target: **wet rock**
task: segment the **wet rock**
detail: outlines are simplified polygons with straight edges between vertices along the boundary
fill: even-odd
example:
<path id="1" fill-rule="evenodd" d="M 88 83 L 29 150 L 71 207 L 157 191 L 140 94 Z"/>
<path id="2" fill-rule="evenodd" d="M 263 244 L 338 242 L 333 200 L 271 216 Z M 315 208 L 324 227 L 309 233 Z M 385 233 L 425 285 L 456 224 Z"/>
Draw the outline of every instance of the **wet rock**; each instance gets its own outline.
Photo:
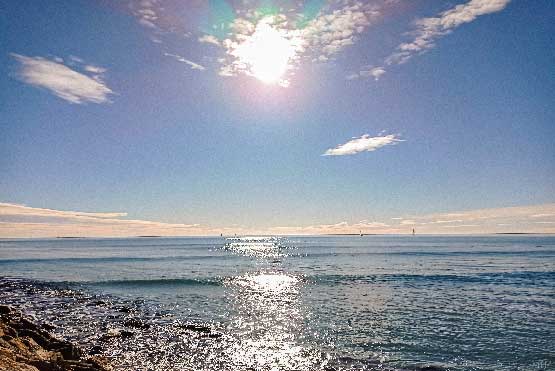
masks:
<path id="1" fill-rule="evenodd" d="M 88 354 L 92 356 L 93 355 L 97 355 L 102 353 L 103 348 L 101 346 L 97 345 L 95 345 L 89 350 Z"/>
<path id="2" fill-rule="evenodd" d="M 180 324 L 176 326 L 182 329 L 196 332 L 203 333 L 210 333 L 211 331 L 210 327 L 200 325 L 190 324 Z"/>
<path id="3" fill-rule="evenodd" d="M 28 319 L 21 316 L 21 314 L 12 309 L 3 308 L 0 320 L 0 370 L 5 371 L 108 371 L 112 369 L 106 360 L 99 357 L 82 360 L 79 348 L 75 345 L 69 342 L 57 339 L 38 325 Z"/>
<path id="4" fill-rule="evenodd" d="M 10 306 L 4 305 L 0 305 L 0 315 L 6 315 L 11 313 L 12 312 L 12 308 Z"/>
<path id="5" fill-rule="evenodd" d="M 81 350 L 76 346 L 70 343 L 66 343 L 61 347 L 56 350 L 60 352 L 64 359 L 69 360 L 79 360 L 81 357 Z"/>
<path id="6" fill-rule="evenodd" d="M 123 322 L 124 326 L 129 327 L 141 329 L 146 329 L 150 328 L 150 325 L 149 324 L 144 322 L 139 319 L 135 318 L 132 318 L 125 321 Z"/>
<path id="7" fill-rule="evenodd" d="M 110 371 L 113 369 L 112 368 L 107 359 L 103 357 L 97 356 L 92 356 L 87 359 L 87 362 L 93 365 L 98 370 L 103 370 Z"/>
<path id="8" fill-rule="evenodd" d="M 126 339 L 124 338 L 129 338 L 134 336 L 135 334 L 134 332 L 126 330 L 122 330 L 120 333 L 120 337 Z"/>
<path id="9" fill-rule="evenodd" d="M 446 370 L 444 368 L 440 366 L 431 365 L 427 365 L 422 367 L 421 366 L 420 370 L 425 371 L 442 371 Z"/>
<path id="10" fill-rule="evenodd" d="M 126 330 L 116 329 L 110 329 L 107 333 L 102 336 L 99 340 L 105 342 L 115 338 L 119 338 L 126 339 L 134 336 L 135 334 L 134 332 Z"/>
<path id="11" fill-rule="evenodd" d="M 121 313 L 131 313 L 135 311 L 133 308 L 126 306 L 122 306 L 117 308 L 117 310 Z"/>
<path id="12" fill-rule="evenodd" d="M 52 331 L 52 330 L 56 329 L 57 326 L 56 326 L 52 324 L 46 323 L 42 323 L 41 326 L 44 330 L 48 331 Z"/>
<path id="13" fill-rule="evenodd" d="M 207 335 L 208 338 L 217 339 L 215 338 L 220 338 L 224 335 L 222 333 L 216 332 L 212 332 Z"/>
<path id="14" fill-rule="evenodd" d="M 95 301 L 94 301 L 88 304 L 88 306 L 107 306 L 108 303 L 104 302 L 106 301 L 101 300 L 97 300 Z"/>

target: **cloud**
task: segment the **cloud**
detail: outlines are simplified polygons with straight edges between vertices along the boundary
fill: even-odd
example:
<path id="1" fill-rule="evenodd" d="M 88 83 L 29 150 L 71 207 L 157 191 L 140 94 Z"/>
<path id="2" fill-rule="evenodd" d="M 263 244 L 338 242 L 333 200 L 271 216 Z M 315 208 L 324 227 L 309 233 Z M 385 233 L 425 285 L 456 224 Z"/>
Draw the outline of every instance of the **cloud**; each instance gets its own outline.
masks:
<path id="1" fill-rule="evenodd" d="M 93 213 L 87 212 L 65 211 L 41 208 L 34 208 L 19 204 L 5 203 L 0 203 L 0 216 L 23 216 L 21 215 L 28 216 L 55 217 L 81 217 L 104 218 L 114 218 L 127 216 L 127 213 Z"/>
<path id="2" fill-rule="evenodd" d="M 466 23 L 470 23 L 480 16 L 498 12 L 504 9 L 511 0 L 472 0 L 466 3 L 458 5 L 441 13 L 436 17 L 418 19 L 415 23 L 416 29 L 410 33 L 415 37 L 411 41 L 400 44 L 395 52 L 386 59 L 386 64 L 401 64 L 406 62 L 413 56 L 424 52 L 435 47 L 435 40 L 452 32 L 452 30 Z"/>
<path id="3" fill-rule="evenodd" d="M 357 39 L 357 35 L 362 33 L 381 14 L 378 7 L 361 1 L 354 1 L 352 2 L 344 2 L 344 6 L 334 10 L 329 13 L 323 13 L 308 23 L 306 27 L 302 30 L 302 36 L 306 43 L 307 50 L 312 51 L 319 61 L 326 61 L 346 47 L 354 44 Z"/>
<path id="4" fill-rule="evenodd" d="M 164 53 L 165 56 L 168 56 L 176 59 L 177 61 L 188 64 L 193 70 L 201 70 L 201 71 L 206 69 L 205 67 L 201 65 L 184 58 L 178 55 L 168 53 Z"/>
<path id="5" fill-rule="evenodd" d="M 538 214 L 530 215 L 531 218 L 540 218 L 551 217 L 555 217 L 555 213 L 544 213 L 542 214 Z"/>
<path id="6" fill-rule="evenodd" d="M 215 36 L 206 34 L 198 38 L 198 41 L 201 43 L 207 43 L 215 45 L 220 46 L 220 41 Z"/>
<path id="7" fill-rule="evenodd" d="M 85 71 L 90 72 L 96 74 L 101 74 L 107 71 L 106 70 L 105 68 L 104 68 L 92 65 L 86 65 L 84 68 Z"/>
<path id="8" fill-rule="evenodd" d="M 464 24 L 469 23 L 481 16 L 501 11 L 507 6 L 510 0 L 470 0 L 468 3 L 456 5 L 452 8 L 442 12 L 437 17 L 420 18 L 414 22 L 415 29 L 408 34 L 413 37 L 411 41 L 401 43 L 392 54 L 385 58 L 385 66 L 366 68 L 361 69 L 359 72 L 352 73 L 347 76 L 348 80 L 370 77 L 377 81 L 382 75 L 386 73 L 386 66 L 397 64 L 403 64 L 410 60 L 413 56 L 422 54 L 436 46 L 436 40 L 443 36 L 447 35 L 460 26 Z"/>
<path id="9" fill-rule="evenodd" d="M 482 209 L 455 212 L 407 216 L 400 221 L 400 225 L 417 227 L 421 233 L 442 233 L 441 230 L 447 228 L 456 228 L 463 229 L 465 233 L 521 232 L 534 233 L 554 233 L 555 229 L 547 229 L 550 225 L 555 223 L 555 204 L 544 204 L 540 205 Z M 545 219 L 540 221 L 537 219 Z"/>
<path id="10" fill-rule="evenodd" d="M 40 57 L 29 57 L 17 54 L 11 54 L 20 64 L 20 69 L 18 73 L 19 80 L 31 85 L 48 90 L 57 96 L 71 103 L 79 104 L 88 103 L 105 103 L 109 102 L 109 95 L 114 93 L 104 82 L 102 78 L 102 74 L 106 70 L 99 67 L 89 65 L 84 67 L 85 72 L 91 73 L 89 75 L 78 72 L 65 65 L 58 58 L 51 60 Z M 74 56 L 71 61 L 79 63 Z"/>
<path id="11" fill-rule="evenodd" d="M 311 235 L 334 234 L 356 234 L 360 233 L 367 234 L 398 233 L 404 231 L 400 228 L 393 227 L 383 222 L 363 220 L 355 223 L 351 223 L 344 221 L 332 224 L 324 224 L 305 226 L 301 227 L 295 226 L 288 226 L 272 227 L 262 231 L 260 231 L 260 234 L 295 235 Z"/>
<path id="12" fill-rule="evenodd" d="M 386 73 L 386 71 L 384 67 L 369 67 L 367 68 L 362 69 L 359 72 L 351 74 L 347 76 L 347 79 L 350 80 L 361 78 L 372 77 L 377 81 L 381 78 L 380 77 Z"/>
<path id="13" fill-rule="evenodd" d="M 555 233 L 555 219 L 552 215 L 539 220 L 532 216 L 540 214 L 555 214 L 555 203 L 538 205 L 470 210 L 465 211 L 415 215 L 403 217 L 387 218 L 387 221 L 375 220 L 361 220 L 357 222 L 342 221 L 335 223 L 289 226 L 270 226 L 258 228 L 251 228 L 234 225 L 227 227 L 213 227 L 196 224 L 168 223 L 144 220 L 126 219 L 127 213 L 121 212 L 90 212 L 68 211 L 33 207 L 11 203 L 0 203 L 0 238 L 23 237 L 23 238 L 36 237 L 75 236 L 86 237 L 123 237 L 145 235 L 176 236 L 233 234 L 244 235 L 303 235 L 338 234 L 410 234 L 415 227 L 418 234 L 473 234 L 515 232 L 538 233 Z M 457 215 L 457 219 L 449 219 L 450 215 Z"/>
<path id="14" fill-rule="evenodd" d="M 130 4 L 133 10 L 133 14 L 139 19 L 139 23 L 143 26 L 152 29 L 156 29 L 158 28 L 156 24 L 159 18 L 157 12 L 158 0 L 142 0 L 137 2 L 133 2 Z"/>
<path id="15" fill-rule="evenodd" d="M 141 220 L 123 219 L 128 213 L 116 212 L 86 212 L 68 211 L 31 207 L 23 205 L 10 203 L 0 203 L 0 237 L 38 237 L 79 236 L 87 237 L 98 236 L 127 236 L 150 235 L 199 235 L 216 234 L 209 228 L 196 224 L 167 223 Z"/>
<path id="16" fill-rule="evenodd" d="M 355 138 L 343 144 L 338 145 L 337 147 L 326 150 L 323 156 L 336 156 L 351 155 L 363 152 L 371 152 L 388 145 L 394 145 L 405 140 L 398 139 L 398 135 L 393 134 L 382 136 L 371 137 L 366 133 L 359 138 Z"/>

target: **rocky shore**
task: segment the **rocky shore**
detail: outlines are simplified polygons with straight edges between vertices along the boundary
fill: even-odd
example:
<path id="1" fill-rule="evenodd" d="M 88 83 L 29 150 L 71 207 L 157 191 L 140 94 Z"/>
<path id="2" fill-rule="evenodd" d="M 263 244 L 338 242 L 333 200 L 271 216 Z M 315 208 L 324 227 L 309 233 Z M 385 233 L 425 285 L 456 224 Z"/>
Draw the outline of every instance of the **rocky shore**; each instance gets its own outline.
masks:
<path id="1" fill-rule="evenodd" d="M 0 305 L 0 371 L 108 371 L 113 370 L 105 358 L 97 356 L 87 357 L 81 354 L 79 347 L 69 342 L 56 338 L 49 333 L 49 326 L 45 324 L 40 325 L 30 320 L 17 311 L 8 306 Z"/>

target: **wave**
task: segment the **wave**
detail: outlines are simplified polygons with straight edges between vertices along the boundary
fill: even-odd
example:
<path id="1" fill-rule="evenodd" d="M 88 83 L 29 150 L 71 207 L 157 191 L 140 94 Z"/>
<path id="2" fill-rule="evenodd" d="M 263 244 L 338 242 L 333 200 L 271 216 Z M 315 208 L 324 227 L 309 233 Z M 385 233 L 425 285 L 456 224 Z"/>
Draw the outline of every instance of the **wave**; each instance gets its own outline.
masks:
<path id="1" fill-rule="evenodd" d="M 79 263 L 81 262 L 86 263 L 135 262 L 160 261 L 176 261 L 193 260 L 216 259 L 230 259 L 237 258 L 236 256 L 228 255 L 195 255 L 193 256 L 176 256 L 154 257 L 78 257 L 56 258 L 32 258 L 10 259 L 0 259 L 0 265 L 5 264 L 40 263 L 52 263 L 57 264 L 66 262 L 71 263 Z"/>
<path id="2" fill-rule="evenodd" d="M 119 280 L 94 281 L 80 282 L 80 284 L 91 286 L 118 286 L 133 287 L 156 286 L 221 286 L 223 283 L 223 279 L 219 278 L 155 278 L 151 279 L 141 279 Z"/>
<path id="3" fill-rule="evenodd" d="M 308 281 L 319 284 L 373 283 L 386 282 L 449 282 L 472 283 L 496 283 L 503 284 L 505 283 L 513 285 L 521 283 L 537 283 L 541 281 L 555 281 L 555 271 L 526 271 L 524 272 L 513 272 L 483 273 L 471 275 L 441 274 L 385 274 L 363 275 L 318 275 L 306 277 Z"/>
<path id="4" fill-rule="evenodd" d="M 471 283 L 522 285 L 523 284 L 540 284 L 551 285 L 555 279 L 555 272 L 513 272 L 487 273 L 471 275 L 439 274 L 422 275 L 414 274 L 385 274 L 363 275 L 323 275 L 303 276 L 302 281 L 309 284 L 322 285 L 333 285 L 365 283 Z M 93 286 L 121 286 L 132 287 L 155 286 L 223 286 L 233 277 L 209 277 L 205 278 L 163 278 L 141 279 L 96 281 L 82 282 L 82 284 Z"/>

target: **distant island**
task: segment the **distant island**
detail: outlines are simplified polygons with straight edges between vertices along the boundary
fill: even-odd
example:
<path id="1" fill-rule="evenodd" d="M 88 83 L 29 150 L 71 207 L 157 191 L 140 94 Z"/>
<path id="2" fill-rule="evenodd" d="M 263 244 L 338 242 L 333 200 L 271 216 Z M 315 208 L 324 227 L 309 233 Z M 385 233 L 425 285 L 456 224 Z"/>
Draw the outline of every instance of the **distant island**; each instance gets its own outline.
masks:
<path id="1" fill-rule="evenodd" d="M 543 234 L 541 233 L 536 233 L 518 232 L 499 232 L 501 233 L 496 233 L 494 234 L 503 235 L 522 235 L 539 234 Z"/>
<path id="2" fill-rule="evenodd" d="M 323 235 L 336 236 L 358 236 L 375 235 L 379 235 L 381 234 L 371 233 L 362 233 L 364 234 L 356 233 L 328 233 L 330 234 L 325 234 Z"/>

